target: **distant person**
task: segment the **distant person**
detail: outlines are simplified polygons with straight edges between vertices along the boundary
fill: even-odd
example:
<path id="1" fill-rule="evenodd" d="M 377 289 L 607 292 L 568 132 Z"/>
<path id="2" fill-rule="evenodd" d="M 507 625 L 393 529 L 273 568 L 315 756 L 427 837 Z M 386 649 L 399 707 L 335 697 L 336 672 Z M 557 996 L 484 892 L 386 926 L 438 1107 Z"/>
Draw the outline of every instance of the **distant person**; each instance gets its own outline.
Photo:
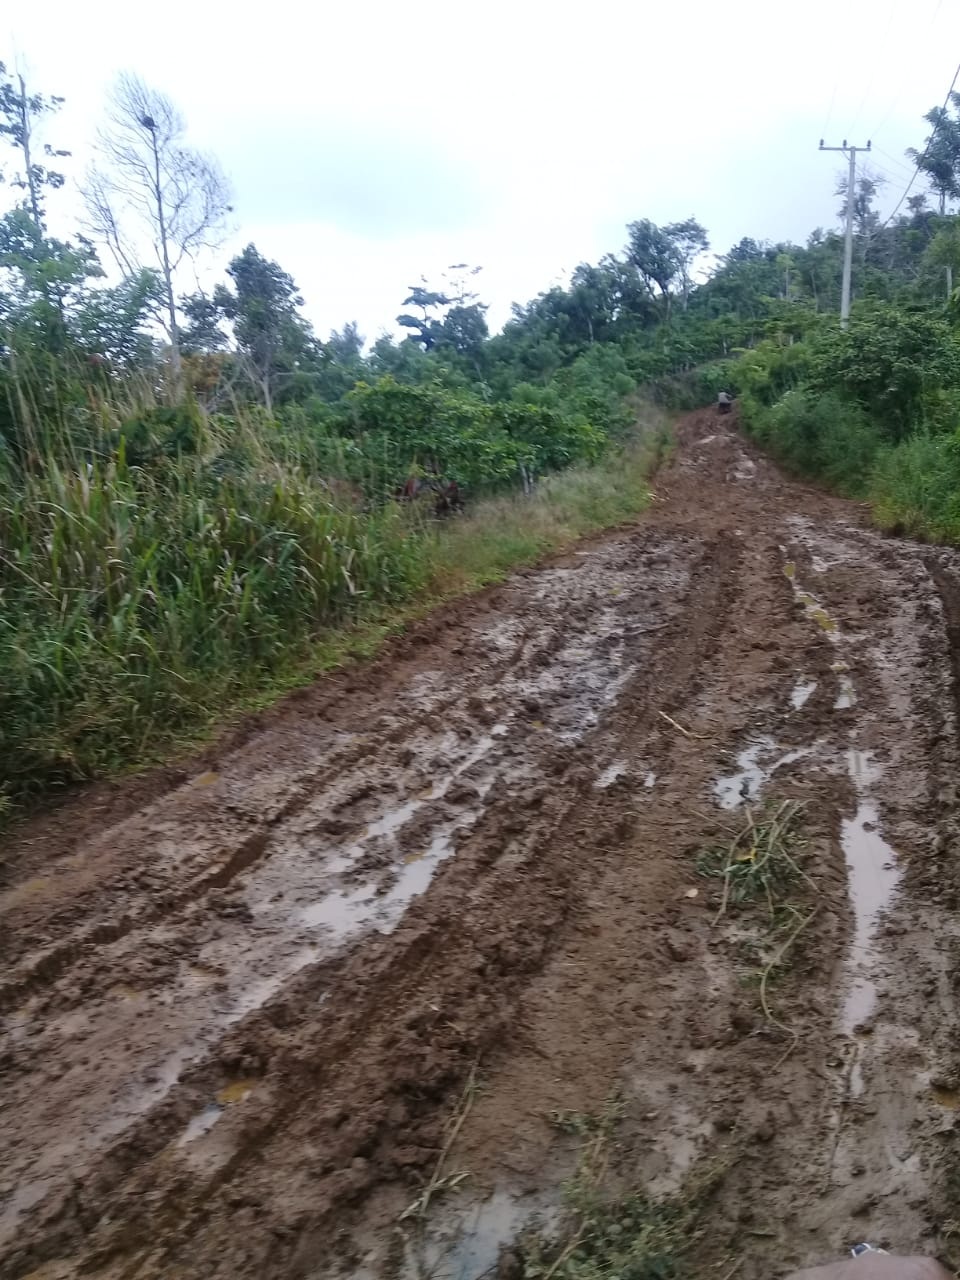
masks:
<path id="1" fill-rule="evenodd" d="M 719 414 L 726 414 L 730 413 L 733 402 L 733 396 L 725 390 L 721 390 L 718 395 L 717 406 Z"/>

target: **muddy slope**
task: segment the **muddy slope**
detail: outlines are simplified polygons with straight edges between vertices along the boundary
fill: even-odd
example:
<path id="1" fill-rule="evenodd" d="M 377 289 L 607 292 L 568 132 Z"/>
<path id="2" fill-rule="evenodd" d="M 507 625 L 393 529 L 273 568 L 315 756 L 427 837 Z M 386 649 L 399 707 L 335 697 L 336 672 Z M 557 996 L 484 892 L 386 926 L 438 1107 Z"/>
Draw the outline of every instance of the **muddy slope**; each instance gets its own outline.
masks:
<path id="1" fill-rule="evenodd" d="M 957 565 L 952 555 L 877 537 L 850 506 L 785 481 L 710 414 L 690 416 L 650 511 L 638 524 L 429 621 L 382 660 L 308 690 L 165 791 L 84 814 L 77 803 L 18 835 L 0 905 L 0 1112 L 5 1154 L 0 1175 L 0 1276 L 285 1277 L 412 1272 L 420 1265 L 397 1221 L 436 1166 L 446 1120 L 473 1070 L 483 1084 L 447 1158 L 470 1178 L 431 1215 L 423 1248 L 436 1274 L 480 1276 L 533 1210 L 551 1211 L 576 1146 L 550 1119 L 624 1097 L 622 1162 L 637 1183 L 668 1192 L 701 1155 L 731 1163 L 717 1197 L 715 1238 L 748 1280 L 826 1256 L 862 1236 L 916 1249 L 940 1242 L 936 1171 L 952 1136 L 956 1083 L 948 1079 L 958 927 L 955 858 Z M 802 801 L 805 875 L 794 904 L 805 924 L 766 1014 L 758 1000 L 746 943 L 697 869 L 699 854 L 770 797 Z"/>

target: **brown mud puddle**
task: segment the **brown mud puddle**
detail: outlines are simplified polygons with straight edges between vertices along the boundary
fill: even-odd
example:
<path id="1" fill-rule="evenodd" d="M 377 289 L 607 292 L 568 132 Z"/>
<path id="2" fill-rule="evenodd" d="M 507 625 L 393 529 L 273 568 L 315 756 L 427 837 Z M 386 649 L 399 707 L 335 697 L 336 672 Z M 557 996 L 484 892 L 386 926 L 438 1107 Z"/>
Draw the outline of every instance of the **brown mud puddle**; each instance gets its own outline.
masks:
<path id="1" fill-rule="evenodd" d="M 954 968 L 960 955 L 955 810 L 960 579 L 955 555 L 876 536 L 849 505 L 787 481 L 710 413 L 689 416 L 649 511 L 638 523 L 430 618 L 376 661 L 317 683 L 203 758 L 191 777 L 162 775 L 125 793 L 81 796 L 17 834 L 1 902 L 0 1071 L 4 1158 L 0 1179 L 0 1277 L 480 1277 L 495 1269 L 526 1224 L 554 1225 L 580 1143 L 572 1121 L 620 1101 L 615 1164 L 620 1184 L 670 1195 L 706 1160 L 725 1167 L 688 1274 L 756 1279 L 836 1255 L 857 1238 L 917 1251 L 943 1245 L 940 1175 L 956 1114 Z M 807 922 L 761 1004 L 756 975 L 770 953 L 747 918 L 718 912 L 717 886 L 702 875 L 701 857 L 757 810 L 788 800 L 800 802 L 805 854 L 794 914 Z M 450 1139 L 468 1081 L 470 1104 Z"/>

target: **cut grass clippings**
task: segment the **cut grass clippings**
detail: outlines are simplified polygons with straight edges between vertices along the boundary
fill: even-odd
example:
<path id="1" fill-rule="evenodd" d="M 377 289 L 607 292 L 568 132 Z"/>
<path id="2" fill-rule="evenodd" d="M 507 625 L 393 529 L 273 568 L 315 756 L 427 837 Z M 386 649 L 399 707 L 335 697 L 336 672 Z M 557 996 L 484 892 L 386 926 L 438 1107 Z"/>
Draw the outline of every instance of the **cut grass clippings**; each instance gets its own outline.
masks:
<path id="1" fill-rule="evenodd" d="M 721 898 L 714 924 L 723 917 L 730 903 L 741 904 L 763 897 L 773 918 L 776 903 L 784 898 L 786 890 L 798 879 L 804 879 L 815 888 L 797 862 L 800 840 L 796 823 L 802 806 L 796 801 L 784 801 L 778 805 L 755 812 L 749 805 L 745 809 L 745 822 L 727 846 L 710 848 L 701 855 L 697 868 L 701 875 L 722 879 Z"/>
<path id="2" fill-rule="evenodd" d="M 699 1222 L 708 1198 L 725 1172 L 719 1164 L 695 1172 L 676 1195 L 656 1200 L 637 1190 L 613 1190 L 617 1179 L 610 1174 L 611 1149 L 622 1108 L 615 1101 L 599 1118 L 564 1115 L 557 1125 L 565 1131 L 586 1137 L 574 1176 L 564 1189 L 565 1214 L 558 1232 L 527 1234 L 517 1242 L 524 1280 L 612 1280 L 615 1276 L 637 1280 L 669 1280 L 687 1274 L 684 1261 L 701 1238 Z"/>
<path id="3" fill-rule="evenodd" d="M 741 936 L 740 947 L 751 952 L 750 975 L 757 981 L 759 1000 L 766 1023 L 784 1034 L 790 1041 L 781 1061 L 790 1054 L 798 1041 L 797 1033 L 776 1015 L 770 1003 L 769 986 L 786 965 L 795 943 L 816 917 L 817 905 L 802 910 L 790 897 L 801 881 L 816 894 L 817 886 L 801 865 L 804 843 L 798 826 L 802 808 L 799 802 L 787 800 L 755 810 L 746 805 L 744 822 L 726 846 L 715 846 L 702 852 L 696 866 L 701 875 L 721 880 L 722 886 L 714 926 L 719 924 L 732 908 L 745 908 L 762 903 L 766 908 L 764 925 Z"/>
<path id="4" fill-rule="evenodd" d="M 445 1140 L 432 1175 L 422 1191 L 406 1208 L 400 1215 L 398 1221 L 402 1223 L 412 1218 L 422 1222 L 426 1217 L 431 1205 L 436 1198 L 459 1187 L 470 1175 L 469 1171 L 449 1172 L 445 1170 L 445 1163 L 469 1113 L 478 1090 L 477 1075 L 478 1061 L 474 1061 L 467 1082 L 454 1110 L 447 1122 Z"/>

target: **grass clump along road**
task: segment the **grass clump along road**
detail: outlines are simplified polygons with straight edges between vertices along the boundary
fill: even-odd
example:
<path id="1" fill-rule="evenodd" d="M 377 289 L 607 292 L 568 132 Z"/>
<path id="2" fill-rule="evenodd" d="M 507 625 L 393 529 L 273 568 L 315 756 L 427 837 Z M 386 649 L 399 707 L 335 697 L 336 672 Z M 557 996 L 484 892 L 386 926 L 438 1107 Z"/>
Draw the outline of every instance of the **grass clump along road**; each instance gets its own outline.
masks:
<path id="1" fill-rule="evenodd" d="M 602 458 L 544 479 L 529 498 L 515 492 L 478 499 L 464 515 L 436 521 L 429 503 L 369 502 L 338 494 L 304 459 L 272 454 L 250 424 L 242 426 L 245 465 L 230 465 L 228 450 L 238 451 L 238 430 L 227 438 L 208 427 L 202 452 L 133 463 L 128 459 L 123 436 L 113 457 L 69 458 L 49 453 L 0 477 L 0 705 L 3 709 L 2 793 L 8 807 L 63 782 L 125 769 L 200 731 L 246 700 L 267 697 L 355 651 L 364 652 L 409 615 L 447 596 L 475 588 L 582 535 L 626 519 L 645 505 L 649 472 L 662 443 L 662 427 L 651 422 L 635 439 L 611 446 Z"/>
<path id="2" fill-rule="evenodd" d="M 582 534 L 624 519 L 642 506 L 650 449 L 633 444 L 638 393 L 670 408 L 705 402 L 723 386 L 739 392 L 746 428 L 793 468 L 873 499 L 880 522 L 935 537 L 960 539 L 958 422 L 960 373 L 955 300 L 943 298 L 944 269 L 960 265 L 956 218 L 935 215 L 918 196 L 899 216 L 878 227 L 871 184 L 858 191 L 854 319 L 845 334 L 836 325 L 843 237 L 819 232 L 804 246 L 742 240 L 697 281 L 709 234 L 695 218 L 660 226 L 641 216 L 627 225 L 624 246 L 515 309 L 500 333 L 489 333 L 480 267 L 463 263 L 397 297 L 398 334 L 368 343 L 351 322 L 323 339 L 310 326 L 293 276 L 250 244 L 222 265 L 222 279 L 206 294 L 171 267 L 217 237 L 232 200 L 214 161 L 191 152 L 176 105 L 131 75 L 114 89 L 108 118 L 137 163 L 110 168 L 110 147 L 85 197 L 94 239 L 53 237 L 46 212 L 65 175 L 28 164 L 40 141 L 53 158 L 62 100 L 22 81 L 0 63 L 0 124 L 27 179 L 5 184 L 0 236 L 0 804 L 9 808 L 67 782 L 137 765 L 251 698 L 265 698 L 355 645 L 360 623 L 367 648 L 407 611 L 494 577 Z M 126 257 L 121 281 L 107 284 L 101 257 L 120 240 L 135 244 L 146 228 L 158 257 Z M 466 499 L 467 517 L 438 527 L 428 514 Z M 419 489 L 427 494 L 417 515 L 394 500 Z M 938 128 L 960 132 L 956 102 Z M 167 177 L 158 189 L 146 178 L 158 168 Z"/>

